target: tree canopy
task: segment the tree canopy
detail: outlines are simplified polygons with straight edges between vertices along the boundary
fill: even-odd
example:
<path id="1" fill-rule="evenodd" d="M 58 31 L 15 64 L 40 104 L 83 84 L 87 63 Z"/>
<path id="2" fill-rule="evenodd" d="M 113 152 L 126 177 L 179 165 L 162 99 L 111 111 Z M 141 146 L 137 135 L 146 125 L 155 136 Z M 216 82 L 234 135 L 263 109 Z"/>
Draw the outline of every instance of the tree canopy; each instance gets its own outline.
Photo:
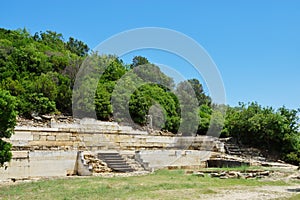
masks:
<path id="1" fill-rule="evenodd" d="M 32 36 L 26 29 L 12 30 L 0 29 L 0 89 L 7 90 L 17 98 L 17 109 L 20 115 L 28 117 L 33 113 L 43 114 L 57 112 L 67 113 L 71 114 L 71 104 L 72 86 L 78 69 L 87 54 L 89 49 L 85 43 L 70 37 L 68 42 L 64 41 L 62 34 L 51 31 L 37 33 Z"/>

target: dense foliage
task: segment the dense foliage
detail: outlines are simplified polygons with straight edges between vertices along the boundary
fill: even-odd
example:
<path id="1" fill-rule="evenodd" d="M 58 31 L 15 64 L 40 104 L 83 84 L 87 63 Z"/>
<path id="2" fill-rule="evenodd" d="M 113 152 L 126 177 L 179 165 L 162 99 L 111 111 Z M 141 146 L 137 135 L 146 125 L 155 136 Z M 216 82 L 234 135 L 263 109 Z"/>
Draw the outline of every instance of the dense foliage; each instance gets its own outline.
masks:
<path id="1" fill-rule="evenodd" d="M 165 88 L 155 84 L 148 84 L 141 87 L 132 94 L 129 106 L 132 119 L 136 122 L 143 125 L 147 123 L 146 115 L 151 114 L 153 123 L 152 126 L 155 128 L 161 128 L 165 130 L 168 130 L 172 132 L 177 132 L 180 124 L 180 112 L 179 103 L 175 95 L 169 91 Z"/>
<path id="2" fill-rule="evenodd" d="M 230 136 L 235 138 L 243 144 L 269 151 L 270 152 L 277 152 L 282 159 L 291 163 L 296 164 L 300 164 L 300 142 L 298 110 L 290 110 L 284 107 L 280 107 L 277 111 L 270 107 L 263 107 L 256 103 L 244 104 L 241 103 L 240 106 L 233 108 L 228 108 L 225 123 L 225 127 L 223 131 L 223 136 Z"/>
<path id="3" fill-rule="evenodd" d="M 15 108 L 16 102 L 15 98 L 10 95 L 8 91 L 6 91 L 0 90 L 0 167 L 6 162 L 10 160 L 12 156 L 11 151 L 10 153 L 11 145 L 11 144 L 1 139 L 6 138 L 10 138 L 13 132 L 13 130 L 16 124 L 16 113 Z"/>
<path id="4" fill-rule="evenodd" d="M 78 69 L 82 61 L 87 54 L 89 49 L 83 42 L 71 38 L 65 43 L 62 35 L 55 32 L 49 31 L 38 33 L 32 36 L 25 30 L 18 30 L 14 31 L 10 30 L 0 29 L 0 89 L 9 90 L 11 94 L 17 98 L 17 107 L 19 114 L 28 117 L 34 113 L 40 114 L 49 113 L 60 111 L 64 113 L 71 113 L 71 106 L 72 84 Z"/>
<path id="5" fill-rule="evenodd" d="M 98 119 L 106 121 L 116 121 L 130 124 L 130 120 L 144 127 L 149 121 L 148 116 L 152 117 L 152 128 L 170 131 L 174 133 L 183 132 L 195 132 L 200 135 L 208 134 L 214 136 L 222 129 L 222 137 L 233 137 L 243 144 L 265 149 L 279 153 L 282 159 L 291 163 L 298 164 L 300 160 L 300 139 L 298 119 L 298 110 L 290 110 L 284 107 L 275 110 L 269 107 L 263 107 L 256 103 L 244 104 L 234 108 L 221 105 L 214 105 L 210 97 L 206 95 L 199 80 L 193 79 L 182 82 L 175 85 L 173 79 L 167 76 L 156 66 L 150 63 L 147 58 L 140 56 L 134 57 L 132 63 L 126 64 L 119 58 L 113 55 L 101 55 L 97 52 L 89 52 L 89 47 L 83 42 L 71 37 L 66 41 L 61 34 L 51 31 L 36 33 L 32 35 L 26 30 L 12 30 L 0 29 L 0 97 L 1 117 L 0 138 L 9 138 L 15 123 L 16 110 L 20 116 L 29 118 L 36 114 L 56 113 L 73 114 L 72 107 L 72 94 L 73 96 L 73 107 L 78 108 L 74 116 L 83 117 L 93 117 L 93 112 Z M 0 140 L 0 164 L 10 159 L 10 144 Z M 185 130 L 178 130 L 181 124 L 185 125 Z M 83 64 L 91 67 L 87 69 L 83 68 L 79 69 Z M 79 71 L 89 76 L 77 76 Z M 75 80 L 81 82 L 77 86 Z M 226 117 L 224 113 L 225 107 L 227 111 Z M 222 127 L 225 119 L 225 128 Z"/>

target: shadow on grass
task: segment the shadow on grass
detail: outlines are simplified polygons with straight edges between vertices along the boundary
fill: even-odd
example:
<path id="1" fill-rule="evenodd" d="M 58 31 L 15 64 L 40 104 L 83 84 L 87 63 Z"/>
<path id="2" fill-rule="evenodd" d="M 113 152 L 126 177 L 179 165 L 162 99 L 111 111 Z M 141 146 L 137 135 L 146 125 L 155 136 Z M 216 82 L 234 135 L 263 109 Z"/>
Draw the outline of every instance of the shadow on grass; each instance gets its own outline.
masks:
<path id="1" fill-rule="evenodd" d="M 288 192 L 291 192 L 300 193 L 300 188 L 295 188 L 291 189 L 287 189 Z"/>

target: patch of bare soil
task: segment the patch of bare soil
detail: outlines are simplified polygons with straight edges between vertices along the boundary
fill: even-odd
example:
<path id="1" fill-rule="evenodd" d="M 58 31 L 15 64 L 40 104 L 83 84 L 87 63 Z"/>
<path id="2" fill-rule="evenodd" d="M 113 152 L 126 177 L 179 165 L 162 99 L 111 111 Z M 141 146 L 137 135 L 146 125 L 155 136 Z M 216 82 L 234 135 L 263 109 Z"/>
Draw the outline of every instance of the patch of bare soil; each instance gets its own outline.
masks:
<path id="1" fill-rule="evenodd" d="M 254 187 L 238 186 L 230 189 L 226 188 L 218 188 L 214 189 L 215 194 L 204 194 L 199 197 L 199 199 L 208 200 L 208 199 L 221 200 L 250 200 L 248 199 L 254 200 L 258 200 L 285 199 L 300 193 L 300 184 L 295 181 L 300 179 L 300 172 L 297 170 L 295 170 L 295 166 L 291 167 L 286 167 L 279 170 L 274 173 L 270 176 L 261 181 L 283 181 L 290 184 L 290 186 L 266 186 Z"/>
<path id="2" fill-rule="evenodd" d="M 216 194 L 205 194 L 200 196 L 200 199 L 207 200 L 212 200 L 210 199 L 219 200 L 250 200 L 248 199 L 255 200 L 265 200 L 278 199 L 282 199 L 290 197 L 300 192 L 300 185 L 296 186 L 274 186 L 252 187 L 236 187 L 230 190 L 226 189 L 222 190 L 222 189 L 215 190 Z"/>

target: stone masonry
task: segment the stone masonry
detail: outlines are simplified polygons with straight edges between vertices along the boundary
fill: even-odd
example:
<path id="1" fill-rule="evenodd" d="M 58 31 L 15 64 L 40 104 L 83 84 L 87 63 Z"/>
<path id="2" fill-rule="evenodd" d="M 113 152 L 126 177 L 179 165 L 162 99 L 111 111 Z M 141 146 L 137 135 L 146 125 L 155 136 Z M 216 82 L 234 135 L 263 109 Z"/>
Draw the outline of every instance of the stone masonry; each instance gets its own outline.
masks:
<path id="1" fill-rule="evenodd" d="M 145 131 L 135 130 L 127 126 L 122 126 L 113 122 L 103 122 L 90 119 L 85 119 L 77 123 L 68 124 L 51 122 L 51 128 L 39 127 L 33 127 L 19 126 L 15 128 L 15 133 L 9 140 L 13 146 L 13 158 L 11 162 L 7 164 L 7 169 L 3 168 L 0 169 L 0 180 L 13 179 L 17 179 L 41 176 L 63 176 L 77 174 L 77 166 L 76 162 L 79 151 L 88 151 L 92 154 L 101 151 L 108 151 L 113 150 L 128 155 L 145 164 L 147 169 L 152 169 L 159 168 L 160 159 L 172 161 L 171 157 L 176 154 L 175 150 L 180 150 L 180 154 L 185 155 L 185 158 L 176 165 L 196 165 L 200 164 L 200 157 L 196 158 L 199 152 L 205 152 L 216 151 L 220 152 L 224 151 L 224 146 L 214 138 L 205 136 L 191 137 L 176 137 L 152 135 Z M 167 167 L 165 162 L 162 166 Z M 192 161 L 197 159 L 197 163 Z M 188 158 L 190 154 L 192 157 Z"/>

